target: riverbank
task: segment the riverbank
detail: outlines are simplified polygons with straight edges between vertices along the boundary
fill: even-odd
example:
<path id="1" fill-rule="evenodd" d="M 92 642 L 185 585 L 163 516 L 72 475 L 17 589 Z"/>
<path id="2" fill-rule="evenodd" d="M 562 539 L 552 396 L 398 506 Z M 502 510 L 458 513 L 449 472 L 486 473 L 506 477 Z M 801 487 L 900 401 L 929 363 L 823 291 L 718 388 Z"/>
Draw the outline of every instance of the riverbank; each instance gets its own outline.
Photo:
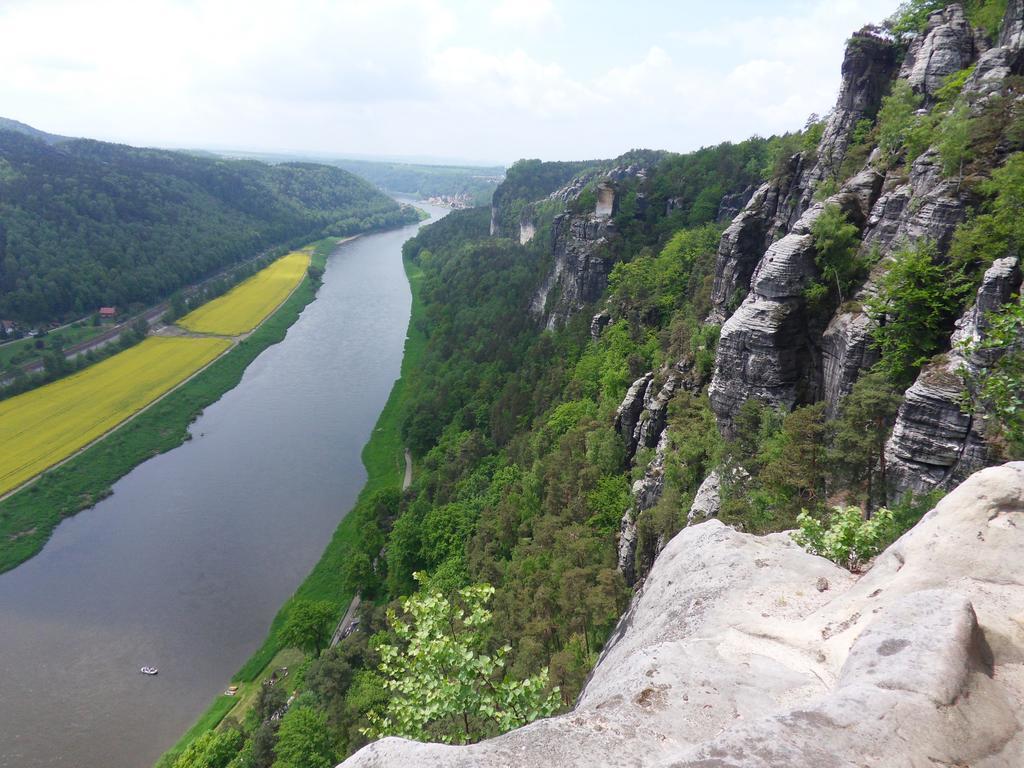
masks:
<path id="1" fill-rule="evenodd" d="M 241 698 L 219 695 L 196 722 L 157 763 L 158 768 L 167 768 L 190 743 L 204 733 L 217 727 L 226 716 L 238 713 L 248 699 L 245 693 L 274 668 L 282 665 L 280 654 L 287 653 L 278 637 L 295 599 L 326 600 L 335 605 L 339 616 L 354 596 L 344 588 L 342 577 L 345 558 L 359 535 L 356 512 L 380 489 L 401 488 L 406 471 L 406 457 L 401 435 L 405 384 L 409 373 L 419 362 L 426 339 L 419 327 L 423 308 L 418 294 L 423 271 L 406 259 L 402 261 L 410 287 L 412 302 L 400 376 L 393 384 L 389 397 L 361 454 L 367 473 L 367 480 L 353 507 L 340 523 L 319 561 L 291 598 L 283 605 L 273 621 L 263 644 L 236 673 L 232 681 L 240 686 Z"/>
<path id="2" fill-rule="evenodd" d="M 0 502 L 0 573 L 10 570 L 39 552 L 61 520 L 94 505 L 109 494 L 114 483 L 148 458 L 175 448 L 189 438 L 188 427 L 204 409 L 238 384 L 246 368 L 264 350 L 283 339 L 287 330 L 298 318 L 303 308 L 314 299 L 317 287 L 307 273 L 284 302 L 248 336 L 219 358 L 177 388 L 172 390 L 98 441 Z M 336 238 L 315 242 L 312 263 L 323 270 L 328 254 L 336 247 Z"/>

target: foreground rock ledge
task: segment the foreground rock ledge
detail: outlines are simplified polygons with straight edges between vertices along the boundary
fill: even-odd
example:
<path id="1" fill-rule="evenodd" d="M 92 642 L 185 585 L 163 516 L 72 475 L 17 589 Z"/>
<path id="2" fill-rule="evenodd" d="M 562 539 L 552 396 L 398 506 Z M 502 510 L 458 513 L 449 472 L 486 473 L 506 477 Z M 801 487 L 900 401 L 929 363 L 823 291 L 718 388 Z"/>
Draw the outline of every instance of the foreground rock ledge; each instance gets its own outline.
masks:
<path id="1" fill-rule="evenodd" d="M 824 559 L 806 554 L 784 534 L 757 537 L 739 533 L 714 520 L 685 529 L 661 553 L 635 603 L 621 621 L 574 710 L 475 745 L 454 747 L 389 738 L 366 746 L 343 766 L 687 766 L 707 768 L 863 768 L 867 766 L 1019 768 L 1024 760 L 1024 461 L 976 472 L 879 557 L 870 571 L 858 579 Z"/>

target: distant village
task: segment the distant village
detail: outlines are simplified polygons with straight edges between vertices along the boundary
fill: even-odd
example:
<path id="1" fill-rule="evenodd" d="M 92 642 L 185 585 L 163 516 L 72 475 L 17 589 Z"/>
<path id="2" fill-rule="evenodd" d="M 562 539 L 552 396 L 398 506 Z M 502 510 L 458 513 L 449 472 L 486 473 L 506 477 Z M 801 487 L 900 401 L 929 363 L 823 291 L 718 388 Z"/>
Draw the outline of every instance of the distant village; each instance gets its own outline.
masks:
<path id="1" fill-rule="evenodd" d="M 450 208 L 456 210 L 467 209 L 473 207 L 472 201 L 469 195 L 465 193 L 450 195 L 441 195 L 429 197 L 427 202 L 433 205 Z"/>
<path id="2" fill-rule="evenodd" d="M 34 337 L 42 335 L 49 331 L 64 327 L 60 322 L 52 322 L 43 326 L 31 327 L 24 326 L 16 320 L 0 319 L 0 342 L 28 337 Z M 116 307 L 105 306 L 99 308 L 92 317 L 93 325 L 98 325 L 105 321 L 115 321 L 119 315 Z M 82 324 L 89 318 L 83 318 L 68 324 Z"/>

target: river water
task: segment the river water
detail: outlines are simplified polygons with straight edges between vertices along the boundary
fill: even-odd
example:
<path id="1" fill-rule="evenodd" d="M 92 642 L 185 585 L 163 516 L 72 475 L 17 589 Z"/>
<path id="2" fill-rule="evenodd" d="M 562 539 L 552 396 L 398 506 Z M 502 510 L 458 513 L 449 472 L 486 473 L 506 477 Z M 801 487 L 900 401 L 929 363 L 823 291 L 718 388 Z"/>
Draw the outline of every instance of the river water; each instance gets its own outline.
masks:
<path id="1" fill-rule="evenodd" d="M 99 505 L 61 523 L 41 554 L 0 577 L 0 767 L 140 768 L 151 765 L 194 721 L 262 641 L 276 611 L 309 572 L 366 479 L 359 455 L 399 373 L 411 299 L 401 262 L 401 244 L 415 233 L 416 225 L 360 238 L 342 246 L 330 257 L 317 299 L 306 308 L 283 342 L 268 349 L 250 365 L 239 385 L 208 408 L 192 427 L 193 440 L 138 467 L 114 486 L 114 494 Z M 137 672 L 142 665 L 158 666 L 159 677 L 147 677 Z M 437 219 L 445 210 L 420 204 Z"/>

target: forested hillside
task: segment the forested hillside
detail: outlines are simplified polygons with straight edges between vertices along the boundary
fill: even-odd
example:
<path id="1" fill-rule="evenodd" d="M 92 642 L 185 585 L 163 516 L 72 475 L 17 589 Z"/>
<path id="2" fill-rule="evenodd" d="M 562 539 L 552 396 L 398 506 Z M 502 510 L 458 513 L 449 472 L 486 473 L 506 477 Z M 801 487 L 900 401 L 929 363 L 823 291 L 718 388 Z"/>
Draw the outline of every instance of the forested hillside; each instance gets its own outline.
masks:
<path id="1" fill-rule="evenodd" d="M 366 182 L 338 168 L 304 163 L 287 163 L 273 166 L 254 161 L 233 161 L 77 139 L 50 142 L 0 125 L 0 317 L 31 323 L 80 317 L 104 305 L 124 306 L 161 300 L 180 288 L 226 266 L 277 245 L 298 243 L 327 235 L 346 235 L 415 220 L 415 216 Z"/>

